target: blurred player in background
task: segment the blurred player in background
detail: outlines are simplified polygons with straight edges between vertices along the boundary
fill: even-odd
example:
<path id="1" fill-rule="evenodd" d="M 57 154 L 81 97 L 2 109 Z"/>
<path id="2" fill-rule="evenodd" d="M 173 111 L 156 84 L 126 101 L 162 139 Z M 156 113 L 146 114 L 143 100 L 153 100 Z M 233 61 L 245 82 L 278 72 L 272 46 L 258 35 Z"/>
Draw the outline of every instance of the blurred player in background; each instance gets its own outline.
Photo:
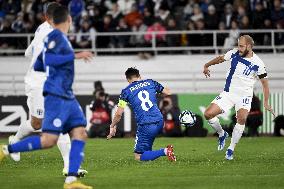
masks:
<path id="1" fill-rule="evenodd" d="M 50 148 L 56 144 L 61 133 L 65 134 L 69 133 L 72 138 L 71 148 L 69 158 L 69 164 L 68 175 L 65 181 L 64 188 L 69 189 L 91 189 L 92 187 L 84 185 L 77 180 L 79 169 L 84 157 L 84 148 L 87 135 L 85 130 L 86 122 L 83 112 L 73 93 L 72 88 L 74 77 L 74 62 L 75 56 L 80 59 L 89 60 L 92 58 L 92 53 L 88 52 L 82 52 L 75 55 L 72 47 L 66 36 L 69 30 L 72 20 L 66 7 L 58 6 L 53 10 L 53 22 L 54 30 L 51 31 L 44 40 L 44 47 L 42 52 L 38 57 L 34 65 L 34 69 L 37 71 L 41 71 L 45 70 L 47 77 L 43 89 L 45 114 L 42 129 L 42 136 L 30 136 L 14 144 L 1 146 L 0 155 L 0 161 L 7 155 L 17 152 L 22 152 Z"/>
<path id="2" fill-rule="evenodd" d="M 152 151 L 152 146 L 156 136 L 162 132 L 164 124 L 162 113 L 160 111 L 157 104 L 156 94 L 161 93 L 165 95 L 170 95 L 170 92 L 168 88 L 164 88 L 161 84 L 155 81 L 150 79 L 142 80 L 140 76 L 139 71 L 135 68 L 128 68 L 125 74 L 127 80 L 129 84 L 126 88 L 122 90 L 119 100 L 118 107 L 112 122 L 110 126 L 110 132 L 106 139 L 109 139 L 116 135 L 117 124 L 121 119 L 122 115 L 128 102 L 132 108 L 134 112 L 137 123 L 137 131 L 135 143 L 134 152 L 135 160 L 146 161 L 154 160 L 162 156 L 168 156 L 169 161 L 176 161 L 176 157 L 174 154 L 172 145 L 169 145 L 165 148 L 161 148 L 160 150 Z"/>
<path id="3" fill-rule="evenodd" d="M 252 50 L 254 43 L 253 39 L 248 35 L 243 35 L 238 40 L 238 48 L 229 51 L 224 55 L 218 57 L 210 61 L 204 65 L 204 70 L 203 72 L 206 77 L 210 77 L 210 72 L 209 67 L 213 65 L 222 63 L 226 61 L 231 61 L 231 66 L 229 72 L 228 72 L 224 90 L 220 95 L 216 97 L 205 111 L 204 114 L 205 118 L 212 127 L 219 135 L 218 150 L 223 150 L 225 145 L 225 141 L 229 134 L 223 130 L 220 124 L 219 120 L 216 116 L 231 109 L 231 108 L 235 107 L 237 122 L 233 130 L 230 146 L 227 149 L 225 158 L 228 160 L 232 160 L 235 147 L 242 135 L 244 130 L 247 117 L 251 107 L 251 103 L 253 95 L 253 87 L 258 77 L 262 84 L 264 96 L 264 107 L 274 115 L 273 109 L 271 107 L 268 102 L 269 98 L 269 89 L 266 69 L 263 62 Z"/>
<path id="4" fill-rule="evenodd" d="M 46 21 L 40 25 L 37 29 L 35 33 L 35 37 L 25 52 L 25 56 L 31 59 L 31 63 L 25 77 L 25 82 L 26 94 L 28 98 L 27 103 L 29 110 L 29 120 L 22 122 L 15 136 L 9 136 L 9 144 L 15 143 L 30 135 L 35 131 L 41 129 L 42 125 L 42 120 L 44 117 L 44 107 L 43 86 L 46 79 L 46 74 L 43 72 L 35 71 L 33 67 L 35 62 L 42 51 L 44 46 L 44 39 L 49 33 L 53 31 L 53 15 L 54 9 L 60 6 L 60 4 L 54 2 L 52 3 L 46 4 L 45 13 Z M 61 153 L 64 163 L 63 173 L 66 177 L 68 171 L 69 161 L 69 155 L 71 146 L 70 142 L 70 138 L 69 134 L 61 134 L 57 143 L 57 145 Z M 15 161 L 20 161 L 20 153 L 12 153 L 11 158 Z M 79 168 L 80 177 L 86 175 L 87 171 Z"/>

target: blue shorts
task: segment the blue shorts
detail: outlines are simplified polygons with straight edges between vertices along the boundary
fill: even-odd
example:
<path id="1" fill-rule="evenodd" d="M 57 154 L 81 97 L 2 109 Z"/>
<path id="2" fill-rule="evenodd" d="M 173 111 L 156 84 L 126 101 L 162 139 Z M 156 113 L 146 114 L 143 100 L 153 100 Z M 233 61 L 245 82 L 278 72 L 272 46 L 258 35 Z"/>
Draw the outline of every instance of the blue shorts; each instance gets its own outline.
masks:
<path id="1" fill-rule="evenodd" d="M 67 99 L 52 95 L 47 95 L 44 99 L 44 104 L 45 112 L 42 129 L 43 132 L 47 132 L 57 134 L 63 133 L 64 134 L 69 132 L 74 128 L 81 126 L 85 127 L 87 123 L 84 114 L 80 105 L 76 99 Z"/>
<path id="2" fill-rule="evenodd" d="M 156 136 L 163 131 L 164 121 L 162 120 L 158 122 L 157 123 L 142 125 L 138 125 L 136 136 L 134 151 L 136 153 L 141 154 L 145 152 L 146 151 L 152 151 L 152 146 Z"/>

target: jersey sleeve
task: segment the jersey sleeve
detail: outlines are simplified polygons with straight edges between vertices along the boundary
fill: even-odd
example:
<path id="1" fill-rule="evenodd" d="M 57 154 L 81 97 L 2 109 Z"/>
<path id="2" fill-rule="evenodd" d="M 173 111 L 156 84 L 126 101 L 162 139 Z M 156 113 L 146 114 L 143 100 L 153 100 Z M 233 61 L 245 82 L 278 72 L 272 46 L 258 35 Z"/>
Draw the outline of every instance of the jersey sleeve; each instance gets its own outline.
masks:
<path id="1" fill-rule="evenodd" d="M 237 52 L 237 49 L 233 49 L 224 54 L 224 58 L 227 62 L 228 61 L 233 57 L 231 56 Z"/>
<path id="2" fill-rule="evenodd" d="M 55 35 L 57 36 L 51 38 L 47 37 L 45 43 L 45 47 L 44 60 L 46 65 L 53 66 L 59 66 L 75 59 L 75 55 L 74 52 L 72 52 L 68 54 L 63 54 L 62 55 L 61 50 L 65 48 L 66 45 L 68 45 L 62 35 Z"/>
<path id="3" fill-rule="evenodd" d="M 31 43 L 25 51 L 25 57 L 30 58 L 32 57 L 32 50 L 33 46 L 32 48 L 33 44 L 33 40 Z"/>
<path id="4" fill-rule="evenodd" d="M 127 98 L 127 94 L 125 90 L 122 90 L 122 91 L 119 98 L 118 107 L 125 108 L 128 102 Z"/>
<path id="5" fill-rule="evenodd" d="M 260 78 L 258 79 L 267 78 L 267 72 L 265 66 L 265 65 L 260 59 L 259 69 L 258 67 L 257 76 Z"/>
<path id="6" fill-rule="evenodd" d="M 152 80 L 150 81 L 152 82 L 157 93 L 162 93 L 163 89 L 164 91 L 164 86 L 159 83 L 159 82 Z"/>

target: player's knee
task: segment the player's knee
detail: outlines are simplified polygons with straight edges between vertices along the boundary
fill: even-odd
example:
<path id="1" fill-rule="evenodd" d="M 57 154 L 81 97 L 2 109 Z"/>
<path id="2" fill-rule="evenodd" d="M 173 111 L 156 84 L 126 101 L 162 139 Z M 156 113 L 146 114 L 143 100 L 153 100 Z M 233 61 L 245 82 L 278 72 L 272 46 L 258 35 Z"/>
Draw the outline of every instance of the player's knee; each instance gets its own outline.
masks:
<path id="1" fill-rule="evenodd" d="M 237 115 L 237 123 L 241 124 L 239 125 L 244 125 L 246 123 L 247 117 L 248 116 L 242 115 Z"/>
<path id="2" fill-rule="evenodd" d="M 207 110 L 205 110 L 204 115 L 205 119 L 208 120 L 213 119 L 211 118 L 215 117 L 212 112 L 213 111 Z"/>
<path id="3" fill-rule="evenodd" d="M 83 140 L 87 140 L 87 136 L 88 137 L 86 130 L 85 132 L 85 128 L 82 132 L 82 138 Z"/>
<path id="4" fill-rule="evenodd" d="M 31 122 L 31 126 L 36 130 L 37 130 L 41 129 L 42 121 L 43 120 L 38 118 L 32 117 Z"/>
<path id="5" fill-rule="evenodd" d="M 70 134 L 71 134 L 73 140 L 74 139 L 81 140 L 85 141 L 87 138 L 87 133 L 84 127 L 82 126 L 83 127 L 78 127 L 73 129 Z"/>
<path id="6" fill-rule="evenodd" d="M 246 122 L 246 117 L 242 116 L 237 118 L 237 123 L 241 124 L 239 125 L 244 125 Z"/>
<path id="7" fill-rule="evenodd" d="M 41 137 L 41 142 L 42 148 L 50 148 L 56 145 L 57 144 L 58 136 L 56 135 L 46 134 L 44 133 Z"/>

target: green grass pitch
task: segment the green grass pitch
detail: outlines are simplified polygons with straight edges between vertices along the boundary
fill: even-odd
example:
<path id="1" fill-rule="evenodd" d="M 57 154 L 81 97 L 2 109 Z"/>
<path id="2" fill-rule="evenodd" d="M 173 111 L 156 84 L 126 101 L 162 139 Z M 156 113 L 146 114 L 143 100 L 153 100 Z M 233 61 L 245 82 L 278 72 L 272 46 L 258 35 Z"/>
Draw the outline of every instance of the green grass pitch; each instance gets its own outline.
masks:
<path id="1" fill-rule="evenodd" d="M 261 189 L 284 188 L 284 138 L 263 137 L 259 138 L 242 138 L 236 149 L 234 161 L 226 161 L 224 158 L 225 151 L 217 152 L 217 142 L 216 138 L 210 137 L 208 138 L 158 138 L 155 142 L 154 149 L 158 149 L 170 143 L 175 146 L 175 152 L 177 156 L 177 162 L 170 162 L 164 157 L 152 162 L 136 162 L 132 155 L 134 138 L 120 139 L 113 139 L 109 141 L 102 139 L 89 139 L 86 146 L 85 159 L 83 166 L 89 171 L 88 177 L 81 179 L 85 183 L 91 185 L 96 189 L 134 189 L 138 188 L 145 189 L 149 188 L 158 189 L 170 189 L 174 188 L 179 189 L 215 189 L 242 189 L 250 188 Z M 0 165 L 0 189 L 52 189 L 63 188 L 64 177 L 62 175 L 62 167 L 63 163 L 58 149 L 55 146 L 53 149 L 28 153 L 22 153 L 21 161 L 16 163 L 9 159 L 5 159 Z M 7 139 L 1 139 L 0 143 L 4 143 Z"/>

